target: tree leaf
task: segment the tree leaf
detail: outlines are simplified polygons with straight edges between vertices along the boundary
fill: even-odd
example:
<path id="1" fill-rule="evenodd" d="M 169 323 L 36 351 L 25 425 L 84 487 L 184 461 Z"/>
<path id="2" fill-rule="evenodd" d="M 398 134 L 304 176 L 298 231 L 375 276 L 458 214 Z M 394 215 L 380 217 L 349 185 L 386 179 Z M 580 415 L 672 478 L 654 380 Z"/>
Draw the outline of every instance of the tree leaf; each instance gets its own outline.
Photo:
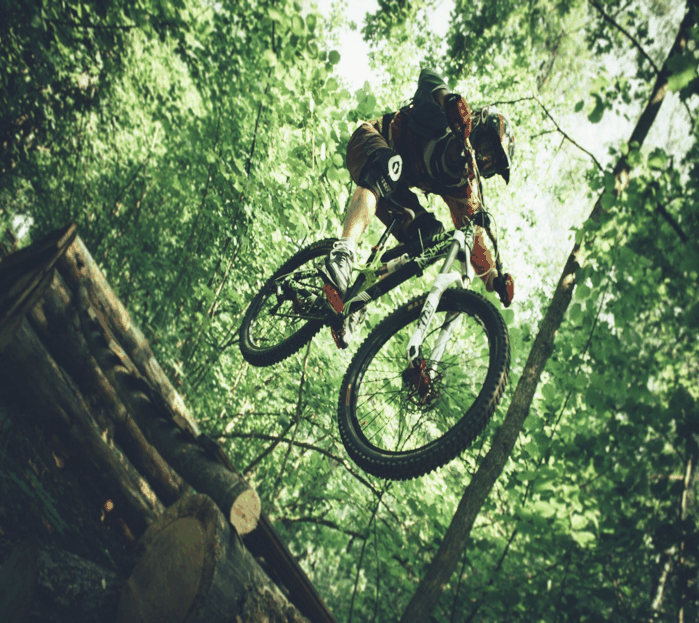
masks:
<path id="1" fill-rule="evenodd" d="M 589 121 L 595 124 L 600 122 L 603 116 L 605 108 L 605 104 L 599 94 L 596 93 L 592 95 L 595 99 L 595 106 L 591 112 L 588 116 Z"/>

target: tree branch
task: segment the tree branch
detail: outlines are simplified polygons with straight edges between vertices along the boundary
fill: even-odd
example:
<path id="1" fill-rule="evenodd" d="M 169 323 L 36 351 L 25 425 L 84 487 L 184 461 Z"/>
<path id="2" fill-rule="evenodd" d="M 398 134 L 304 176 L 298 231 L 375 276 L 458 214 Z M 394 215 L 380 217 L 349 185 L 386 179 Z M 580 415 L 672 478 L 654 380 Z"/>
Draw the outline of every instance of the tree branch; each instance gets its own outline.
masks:
<path id="1" fill-rule="evenodd" d="M 633 45 L 639 52 L 651 65 L 656 75 L 658 75 L 661 71 L 650 57 L 645 51 L 638 41 L 610 16 L 606 14 L 596 0 L 588 0 L 591 5 L 601 14 L 602 18 L 618 30 L 631 41 Z M 691 122 L 694 124 L 694 117 L 692 114 L 686 101 L 683 104 Z"/>
<path id="2" fill-rule="evenodd" d="M 349 466 L 345 460 L 329 451 L 305 442 L 295 441 L 277 436 L 260 433 L 240 433 L 233 432 L 229 433 L 222 433 L 217 437 L 229 439 L 235 438 L 250 439 L 256 439 L 272 441 L 277 441 L 316 452 L 336 462 L 342 466 L 356 479 L 369 489 L 377 498 L 381 493 L 369 482 L 365 478 L 358 474 Z"/>
<path id="3" fill-rule="evenodd" d="M 535 95 L 534 99 L 554 125 L 558 131 L 564 138 L 591 158 L 599 170 L 603 172 L 603 168 L 601 165 L 593 154 L 581 146 L 562 130 L 556 121 L 545 106 L 541 102 Z"/>
<path id="4" fill-rule="evenodd" d="M 296 523 L 310 523 L 329 528 L 348 535 L 354 538 L 365 538 L 366 535 L 340 526 L 335 522 L 319 517 L 302 517 L 294 518 L 284 517 L 277 519 L 286 526 Z"/>
<path id="5" fill-rule="evenodd" d="M 687 243 L 689 239 L 675 219 L 667 210 L 665 206 L 659 203 L 656 203 L 656 209 L 660 215 L 664 218 L 677 234 L 683 243 Z"/>
<path id="6" fill-rule="evenodd" d="M 357 568 L 352 596 L 351 598 L 348 619 L 348 623 L 351 623 L 352 619 L 354 603 L 358 587 L 358 583 L 367 541 L 366 535 L 363 540 L 363 541 Z M 368 524 L 368 530 L 371 526 L 372 522 L 374 522 L 381 503 L 381 498 L 383 495 L 384 491 L 381 491 Z M 390 486 L 390 482 L 389 484 L 386 486 Z"/>
<path id="7" fill-rule="evenodd" d="M 277 498 L 281 490 L 279 488 L 293 444 L 296 440 L 301 418 L 302 408 L 303 390 L 306 377 L 306 368 L 313 340 L 311 339 L 308 344 L 303 362 L 300 381 L 298 391 L 298 396 L 294 419 L 295 426 L 290 445 L 289 444 L 273 489 L 271 499 L 273 501 Z"/>
<path id="8" fill-rule="evenodd" d="M 639 52 L 651 65 L 656 75 L 661 72 L 655 63 L 645 51 L 638 41 L 616 21 L 603 10 L 596 0 L 588 0 L 591 5 L 598 11 L 604 20 L 622 33 L 626 37 L 630 40 L 633 45 Z"/>

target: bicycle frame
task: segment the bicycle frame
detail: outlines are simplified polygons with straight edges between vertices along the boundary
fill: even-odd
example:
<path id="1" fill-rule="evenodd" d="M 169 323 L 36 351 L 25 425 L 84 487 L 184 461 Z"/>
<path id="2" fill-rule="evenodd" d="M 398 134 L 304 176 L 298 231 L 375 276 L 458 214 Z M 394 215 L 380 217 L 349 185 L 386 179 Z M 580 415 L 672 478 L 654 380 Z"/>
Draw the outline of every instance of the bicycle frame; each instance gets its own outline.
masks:
<path id="1" fill-rule="evenodd" d="M 374 248 L 365 268 L 360 270 L 360 275 L 348 292 L 348 302 L 345 307 L 343 316 L 353 313 L 410 278 L 421 274 L 425 268 L 445 257 L 444 263 L 431 288 L 421 311 L 416 328 L 406 348 L 406 357 L 411 368 L 419 367 L 421 358 L 421 347 L 443 294 L 452 285 L 456 283 L 462 289 L 472 281 L 472 270 L 469 260 L 475 235 L 475 226 L 472 222 L 460 230 L 441 234 L 432 239 L 432 243 L 418 255 L 411 259 L 407 253 L 388 262 L 377 265 L 376 259 L 382 250 L 395 222 L 387 228 L 378 244 Z M 438 363 L 456 326 L 455 316 L 449 316 L 444 320 L 431 357 L 431 362 Z M 460 252 L 462 256 L 460 273 L 453 272 L 452 267 Z"/>
<path id="2" fill-rule="evenodd" d="M 305 318 L 333 326 L 413 277 L 422 275 L 424 270 L 444 257 L 444 262 L 429 291 L 419 317 L 417 325 L 406 348 L 406 357 L 412 369 L 422 364 L 421 348 L 444 292 L 455 283 L 460 288 L 468 287 L 474 274 L 469 261 L 478 225 L 484 226 L 495 247 L 497 268 L 501 269 L 497 249 L 497 243 L 490 229 L 487 215 L 481 218 L 474 218 L 461 229 L 438 234 L 432 238 L 426 247 L 420 243 L 420 249 L 415 250 L 415 245 L 404 246 L 405 252 L 386 262 L 381 261 L 389 237 L 399 219 L 395 219 L 389 224 L 371 253 L 364 267 L 359 269 L 360 275 L 346 292 L 344 308 L 331 310 L 336 301 L 331 302 L 321 294 L 317 295 L 313 306 L 318 312 L 311 315 L 304 314 Z M 457 313 L 445 318 L 429 358 L 433 365 L 440 361 L 451 336 L 458 324 L 455 320 Z M 282 295 L 292 281 L 298 283 L 317 274 L 315 268 L 293 272 L 277 281 L 278 294 Z M 461 272 L 453 272 L 453 264 L 459 258 L 461 263 Z M 291 296 L 297 296 L 297 286 L 290 286 Z M 387 250 L 394 254 L 401 246 Z"/>

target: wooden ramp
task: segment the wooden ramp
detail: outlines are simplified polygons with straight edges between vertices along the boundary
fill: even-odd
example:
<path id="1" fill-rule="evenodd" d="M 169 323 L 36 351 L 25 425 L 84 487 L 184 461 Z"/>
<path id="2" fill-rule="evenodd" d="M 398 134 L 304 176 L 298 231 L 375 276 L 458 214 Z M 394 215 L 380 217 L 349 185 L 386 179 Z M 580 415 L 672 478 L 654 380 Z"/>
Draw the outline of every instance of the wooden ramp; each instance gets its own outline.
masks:
<path id="1" fill-rule="evenodd" d="M 260 507 L 259 497 L 234 467 L 218 443 L 200 431 L 189 410 L 161 368 L 142 332 L 138 329 L 71 225 L 19 251 L 0 249 L 0 387 L 21 396 L 33 418 L 57 434 L 103 491 L 108 491 L 131 533 L 139 539 L 135 549 L 133 568 L 127 571 L 114 621 L 157 621 L 214 623 L 232 620 L 255 621 L 263 619 L 333 623 L 333 616 Z M 0 586 L 0 605 L 5 597 Z"/>

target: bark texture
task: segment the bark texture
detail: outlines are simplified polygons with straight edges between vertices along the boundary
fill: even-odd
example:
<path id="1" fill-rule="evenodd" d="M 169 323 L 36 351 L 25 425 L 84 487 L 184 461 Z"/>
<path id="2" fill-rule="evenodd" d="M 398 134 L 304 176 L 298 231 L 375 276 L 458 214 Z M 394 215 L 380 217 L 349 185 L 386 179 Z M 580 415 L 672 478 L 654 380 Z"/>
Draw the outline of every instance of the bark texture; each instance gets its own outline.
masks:
<path id="1" fill-rule="evenodd" d="M 0 568 L 0 611 L 3 621 L 18 623 L 62 623 L 69 620 L 78 623 L 88 623 L 113 620 L 114 612 L 118 603 L 121 580 L 113 571 L 105 569 L 91 561 L 56 547 L 19 542 Z"/>
<path id="2" fill-rule="evenodd" d="M 155 518 L 164 511 L 164 507 L 151 488 L 120 450 L 106 440 L 90 413 L 88 406 L 71 380 L 49 354 L 25 319 L 0 357 L 0 381 L 5 391 L 15 392 L 36 419 L 56 432 L 73 454 L 83 464 L 85 476 L 100 482 L 104 491 L 111 495 L 135 534 L 140 535 Z"/>
<path id="3" fill-rule="evenodd" d="M 229 621 L 249 622 L 302 623 L 307 621 L 268 578 L 242 543 L 214 502 L 204 494 L 184 498 L 172 507 L 149 528 L 137 546 L 138 562 L 122 590 L 116 619 L 117 623 L 145 623 L 162 620 L 172 623 L 225 623 Z"/>
<path id="4" fill-rule="evenodd" d="M 42 299 L 29 313 L 28 317 L 37 334 L 55 360 L 70 376 L 91 408 L 91 412 L 108 438 L 113 437 L 136 468 L 147 480 L 164 504 L 169 506 L 191 489 L 146 439 L 93 356 L 80 326 L 77 302 L 58 272 Z"/>

